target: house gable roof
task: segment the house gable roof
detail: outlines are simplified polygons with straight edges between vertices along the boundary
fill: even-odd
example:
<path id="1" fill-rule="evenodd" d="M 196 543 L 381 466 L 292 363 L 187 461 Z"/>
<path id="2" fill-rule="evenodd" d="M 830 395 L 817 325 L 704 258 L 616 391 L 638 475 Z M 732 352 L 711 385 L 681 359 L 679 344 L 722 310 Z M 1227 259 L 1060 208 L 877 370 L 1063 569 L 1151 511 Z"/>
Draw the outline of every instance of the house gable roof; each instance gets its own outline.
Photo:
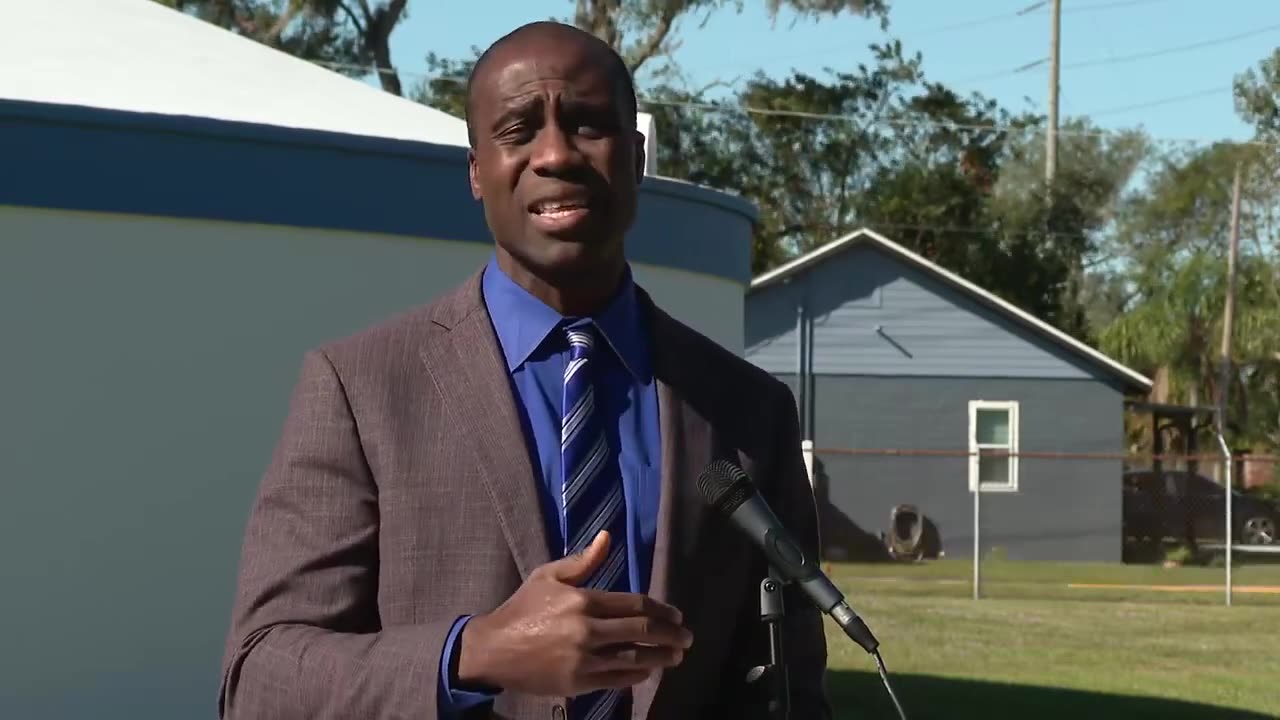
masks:
<path id="1" fill-rule="evenodd" d="M 1150 379 L 1025 311 L 868 228 L 863 228 L 841 237 L 753 279 L 747 291 L 750 294 L 784 282 L 856 245 L 867 244 L 877 247 L 899 260 L 939 280 L 1017 324 L 1037 334 L 1111 376 L 1117 377 L 1127 385 L 1144 393 L 1150 390 L 1152 383 Z"/>

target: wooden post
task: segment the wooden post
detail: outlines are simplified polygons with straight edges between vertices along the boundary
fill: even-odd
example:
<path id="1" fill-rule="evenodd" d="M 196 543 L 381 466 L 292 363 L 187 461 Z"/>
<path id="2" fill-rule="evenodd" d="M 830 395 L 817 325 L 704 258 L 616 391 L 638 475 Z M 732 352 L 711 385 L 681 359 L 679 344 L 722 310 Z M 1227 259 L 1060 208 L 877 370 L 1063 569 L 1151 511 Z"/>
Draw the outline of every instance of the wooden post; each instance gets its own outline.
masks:
<path id="1" fill-rule="evenodd" d="M 1056 175 L 1057 157 L 1057 137 L 1059 121 L 1060 47 L 1060 32 L 1061 0 L 1053 0 L 1051 12 L 1050 79 L 1048 102 L 1048 124 L 1046 142 L 1046 155 L 1045 168 L 1046 184 L 1052 186 Z"/>

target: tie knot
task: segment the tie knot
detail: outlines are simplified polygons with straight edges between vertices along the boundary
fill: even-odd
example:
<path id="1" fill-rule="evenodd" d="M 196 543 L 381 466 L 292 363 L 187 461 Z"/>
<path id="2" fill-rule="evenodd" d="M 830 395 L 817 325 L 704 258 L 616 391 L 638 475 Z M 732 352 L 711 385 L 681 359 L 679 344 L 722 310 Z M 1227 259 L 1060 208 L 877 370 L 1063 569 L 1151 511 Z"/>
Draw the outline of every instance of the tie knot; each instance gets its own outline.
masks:
<path id="1" fill-rule="evenodd" d="M 580 322 L 567 327 L 566 331 L 571 351 L 574 356 L 582 356 L 590 354 L 594 346 L 595 336 L 590 322 Z"/>

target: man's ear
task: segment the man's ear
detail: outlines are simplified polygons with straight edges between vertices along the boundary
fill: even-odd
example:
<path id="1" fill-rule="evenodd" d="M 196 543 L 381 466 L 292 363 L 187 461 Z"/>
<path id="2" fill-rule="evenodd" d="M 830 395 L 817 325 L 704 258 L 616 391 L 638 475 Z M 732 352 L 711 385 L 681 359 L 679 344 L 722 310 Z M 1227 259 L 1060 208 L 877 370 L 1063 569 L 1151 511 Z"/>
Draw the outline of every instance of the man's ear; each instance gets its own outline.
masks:
<path id="1" fill-rule="evenodd" d="M 478 172 L 475 153 L 474 149 L 469 149 L 467 154 L 469 174 L 469 181 L 473 199 L 478 200 L 482 198 L 481 190 L 478 178 Z"/>
<path id="2" fill-rule="evenodd" d="M 645 172 L 646 162 L 645 147 L 646 139 L 644 135 L 640 130 L 635 131 L 635 154 L 636 162 L 635 171 L 637 184 L 642 183 Z"/>

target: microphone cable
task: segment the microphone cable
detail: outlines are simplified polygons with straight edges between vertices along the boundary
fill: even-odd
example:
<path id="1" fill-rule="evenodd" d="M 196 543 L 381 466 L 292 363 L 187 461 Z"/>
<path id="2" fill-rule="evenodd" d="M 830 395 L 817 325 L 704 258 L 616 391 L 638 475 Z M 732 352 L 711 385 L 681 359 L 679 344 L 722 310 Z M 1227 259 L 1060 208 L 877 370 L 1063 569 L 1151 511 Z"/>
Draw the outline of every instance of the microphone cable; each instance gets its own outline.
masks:
<path id="1" fill-rule="evenodd" d="M 872 653 L 875 658 L 880 676 L 891 700 L 898 714 L 899 720 L 907 720 L 906 715 L 890 683 L 886 667 L 878 648 Z"/>

